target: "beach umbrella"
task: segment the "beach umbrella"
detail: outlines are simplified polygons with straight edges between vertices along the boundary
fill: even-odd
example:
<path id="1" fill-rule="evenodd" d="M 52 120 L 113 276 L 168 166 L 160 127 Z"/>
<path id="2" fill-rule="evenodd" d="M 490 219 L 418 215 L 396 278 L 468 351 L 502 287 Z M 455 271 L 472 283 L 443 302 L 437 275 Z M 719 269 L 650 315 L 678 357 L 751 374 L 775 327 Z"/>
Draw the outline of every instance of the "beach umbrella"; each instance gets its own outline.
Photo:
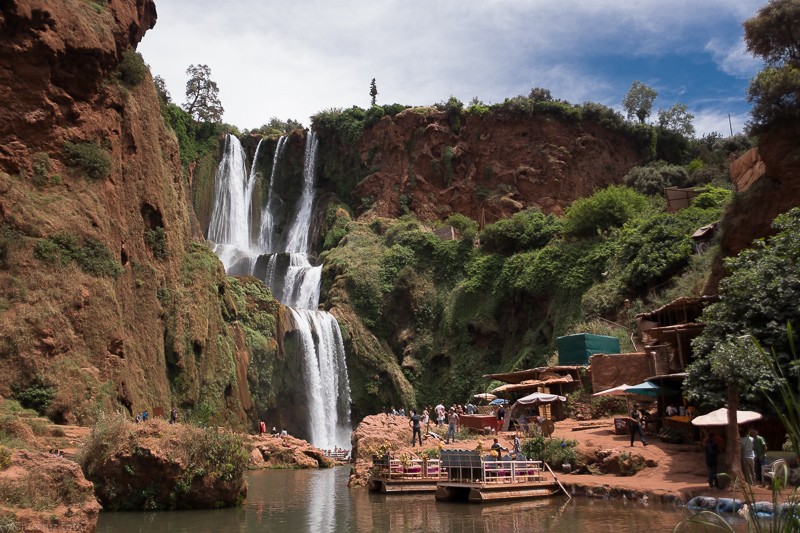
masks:
<path id="1" fill-rule="evenodd" d="M 593 394 L 592 397 L 601 396 L 624 396 L 626 403 L 626 408 L 629 412 L 630 408 L 629 399 L 629 395 L 627 391 L 631 386 L 626 384 L 622 384 L 622 385 L 601 391 Z"/>
<path id="2" fill-rule="evenodd" d="M 497 398 L 496 395 L 489 393 L 481 393 L 473 395 L 473 398 L 483 400 L 489 401 L 493 400 Z"/>
<path id="3" fill-rule="evenodd" d="M 552 394 L 544 393 L 537 392 L 523 397 L 517 400 L 516 404 L 524 405 L 528 405 L 540 403 L 551 403 L 557 401 L 566 401 L 566 397 Z"/>
<path id="4" fill-rule="evenodd" d="M 490 405 L 503 405 L 508 403 L 508 399 L 499 398 L 497 398 L 489 402 Z"/>
<path id="5" fill-rule="evenodd" d="M 727 408 L 723 407 L 705 415 L 699 416 L 691 420 L 692 425 L 699 426 L 724 426 L 728 424 L 727 413 Z M 753 411 L 737 411 L 737 423 L 740 425 L 759 420 L 764 417 L 761 414 Z"/>

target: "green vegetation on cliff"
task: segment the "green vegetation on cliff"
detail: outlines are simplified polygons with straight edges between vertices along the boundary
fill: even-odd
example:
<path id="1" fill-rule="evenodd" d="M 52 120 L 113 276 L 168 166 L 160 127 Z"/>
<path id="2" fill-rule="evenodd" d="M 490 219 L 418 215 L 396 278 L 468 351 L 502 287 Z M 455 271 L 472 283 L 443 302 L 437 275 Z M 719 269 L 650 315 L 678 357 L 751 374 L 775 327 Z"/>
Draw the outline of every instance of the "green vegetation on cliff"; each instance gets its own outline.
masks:
<path id="1" fill-rule="evenodd" d="M 553 351 L 556 336 L 591 327 L 590 322 L 598 316 L 614 320 L 625 299 L 637 300 L 653 289 L 663 292 L 676 274 L 693 272 L 691 234 L 700 226 L 719 220 L 727 194 L 721 194 L 722 203 L 701 195 L 694 206 L 674 214 L 663 212 L 660 201 L 623 187 L 610 187 L 572 205 L 563 220 L 531 208 L 483 229 L 480 246 L 473 246 L 474 228 L 463 224 L 461 240 L 443 240 L 411 215 L 396 220 L 378 219 L 370 223 L 349 222 L 340 244 L 324 253 L 326 290 L 330 305 L 339 308 L 351 306 L 360 320 L 394 357 L 390 365 L 400 368 L 415 391 L 417 404 L 466 398 L 484 384 L 481 376 L 488 372 L 543 365 Z M 408 401 L 380 387 L 366 388 L 367 398 L 353 398 L 360 404 L 373 396 L 373 406 Z"/>

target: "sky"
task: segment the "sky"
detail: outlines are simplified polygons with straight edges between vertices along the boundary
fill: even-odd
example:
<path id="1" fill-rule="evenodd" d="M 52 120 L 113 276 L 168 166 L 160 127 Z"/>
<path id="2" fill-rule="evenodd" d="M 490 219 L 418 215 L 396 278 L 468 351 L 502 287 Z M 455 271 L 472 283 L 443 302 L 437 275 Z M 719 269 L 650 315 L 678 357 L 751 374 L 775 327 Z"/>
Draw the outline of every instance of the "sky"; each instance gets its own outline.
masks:
<path id="1" fill-rule="evenodd" d="M 742 131 L 750 108 L 746 100 L 747 84 L 763 64 L 745 51 L 741 22 L 753 15 L 766 0 L 386 0 L 368 2 L 361 0 L 156 0 L 158 17 L 155 28 L 148 31 L 138 48 L 154 75 L 162 76 L 176 104 L 185 101 L 186 68 L 192 64 L 208 64 L 225 110 L 223 120 L 242 129 L 258 128 L 274 117 L 310 124 L 310 116 L 325 109 L 370 106 L 370 81 L 375 78 L 378 91 L 377 103 L 422 106 L 446 101 L 451 95 L 468 104 L 475 97 L 488 104 L 529 92 L 535 86 L 549 89 L 553 97 L 576 103 L 593 100 L 621 111 L 621 101 L 635 79 L 657 90 L 651 122 L 659 109 L 683 102 L 693 115 L 698 137 L 714 131 L 727 135 Z"/>

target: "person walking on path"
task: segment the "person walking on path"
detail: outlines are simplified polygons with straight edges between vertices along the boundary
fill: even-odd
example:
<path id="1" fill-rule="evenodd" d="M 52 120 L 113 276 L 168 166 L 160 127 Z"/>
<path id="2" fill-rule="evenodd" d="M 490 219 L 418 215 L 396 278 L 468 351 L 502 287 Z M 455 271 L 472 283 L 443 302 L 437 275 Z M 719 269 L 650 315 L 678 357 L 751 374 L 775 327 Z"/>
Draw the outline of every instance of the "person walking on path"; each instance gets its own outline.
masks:
<path id="1" fill-rule="evenodd" d="M 746 430 L 742 432 L 741 443 L 741 451 L 742 469 L 748 484 L 753 484 L 755 477 L 755 462 L 754 439 Z"/>
<path id="2" fill-rule="evenodd" d="M 713 435 L 709 434 L 703 442 L 706 465 L 708 470 L 708 482 L 709 488 L 719 488 L 719 480 L 717 476 L 717 471 L 719 448 Z"/>
<path id="3" fill-rule="evenodd" d="M 633 447 L 636 434 L 638 433 L 640 439 L 643 445 L 647 447 L 647 445 L 641 423 L 642 423 L 642 416 L 638 408 L 636 405 L 630 414 L 629 421 L 628 419 L 630 434 L 630 446 Z"/>
<path id="4" fill-rule="evenodd" d="M 749 434 L 753 439 L 753 445 L 755 457 L 754 468 L 755 466 L 755 478 L 757 483 L 763 484 L 762 470 L 766 460 L 767 445 L 765 439 L 759 435 L 757 429 L 752 429 Z"/>
<path id="5" fill-rule="evenodd" d="M 450 438 L 454 443 L 456 440 L 456 432 L 458 424 L 458 415 L 455 410 L 451 408 L 450 413 L 448 430 L 446 438 L 446 444 L 450 444 Z"/>
<path id="6" fill-rule="evenodd" d="M 420 416 L 416 414 L 415 410 L 410 410 L 410 418 L 409 423 L 412 427 L 412 439 L 411 443 L 412 447 L 415 447 L 415 438 L 418 438 L 420 447 L 422 444 L 421 433 L 420 420 Z"/>

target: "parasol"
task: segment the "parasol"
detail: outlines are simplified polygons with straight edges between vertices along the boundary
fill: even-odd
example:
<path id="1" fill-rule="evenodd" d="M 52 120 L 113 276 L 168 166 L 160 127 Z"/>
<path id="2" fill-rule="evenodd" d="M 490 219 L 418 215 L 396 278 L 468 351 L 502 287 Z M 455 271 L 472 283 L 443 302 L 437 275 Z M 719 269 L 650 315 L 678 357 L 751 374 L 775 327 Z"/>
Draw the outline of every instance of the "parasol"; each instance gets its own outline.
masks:
<path id="1" fill-rule="evenodd" d="M 727 408 L 723 407 L 705 415 L 699 416 L 691 420 L 692 425 L 699 426 L 722 426 L 727 425 L 728 421 Z M 764 417 L 759 413 L 752 411 L 737 411 L 737 423 L 741 425 L 759 420 Z"/>

